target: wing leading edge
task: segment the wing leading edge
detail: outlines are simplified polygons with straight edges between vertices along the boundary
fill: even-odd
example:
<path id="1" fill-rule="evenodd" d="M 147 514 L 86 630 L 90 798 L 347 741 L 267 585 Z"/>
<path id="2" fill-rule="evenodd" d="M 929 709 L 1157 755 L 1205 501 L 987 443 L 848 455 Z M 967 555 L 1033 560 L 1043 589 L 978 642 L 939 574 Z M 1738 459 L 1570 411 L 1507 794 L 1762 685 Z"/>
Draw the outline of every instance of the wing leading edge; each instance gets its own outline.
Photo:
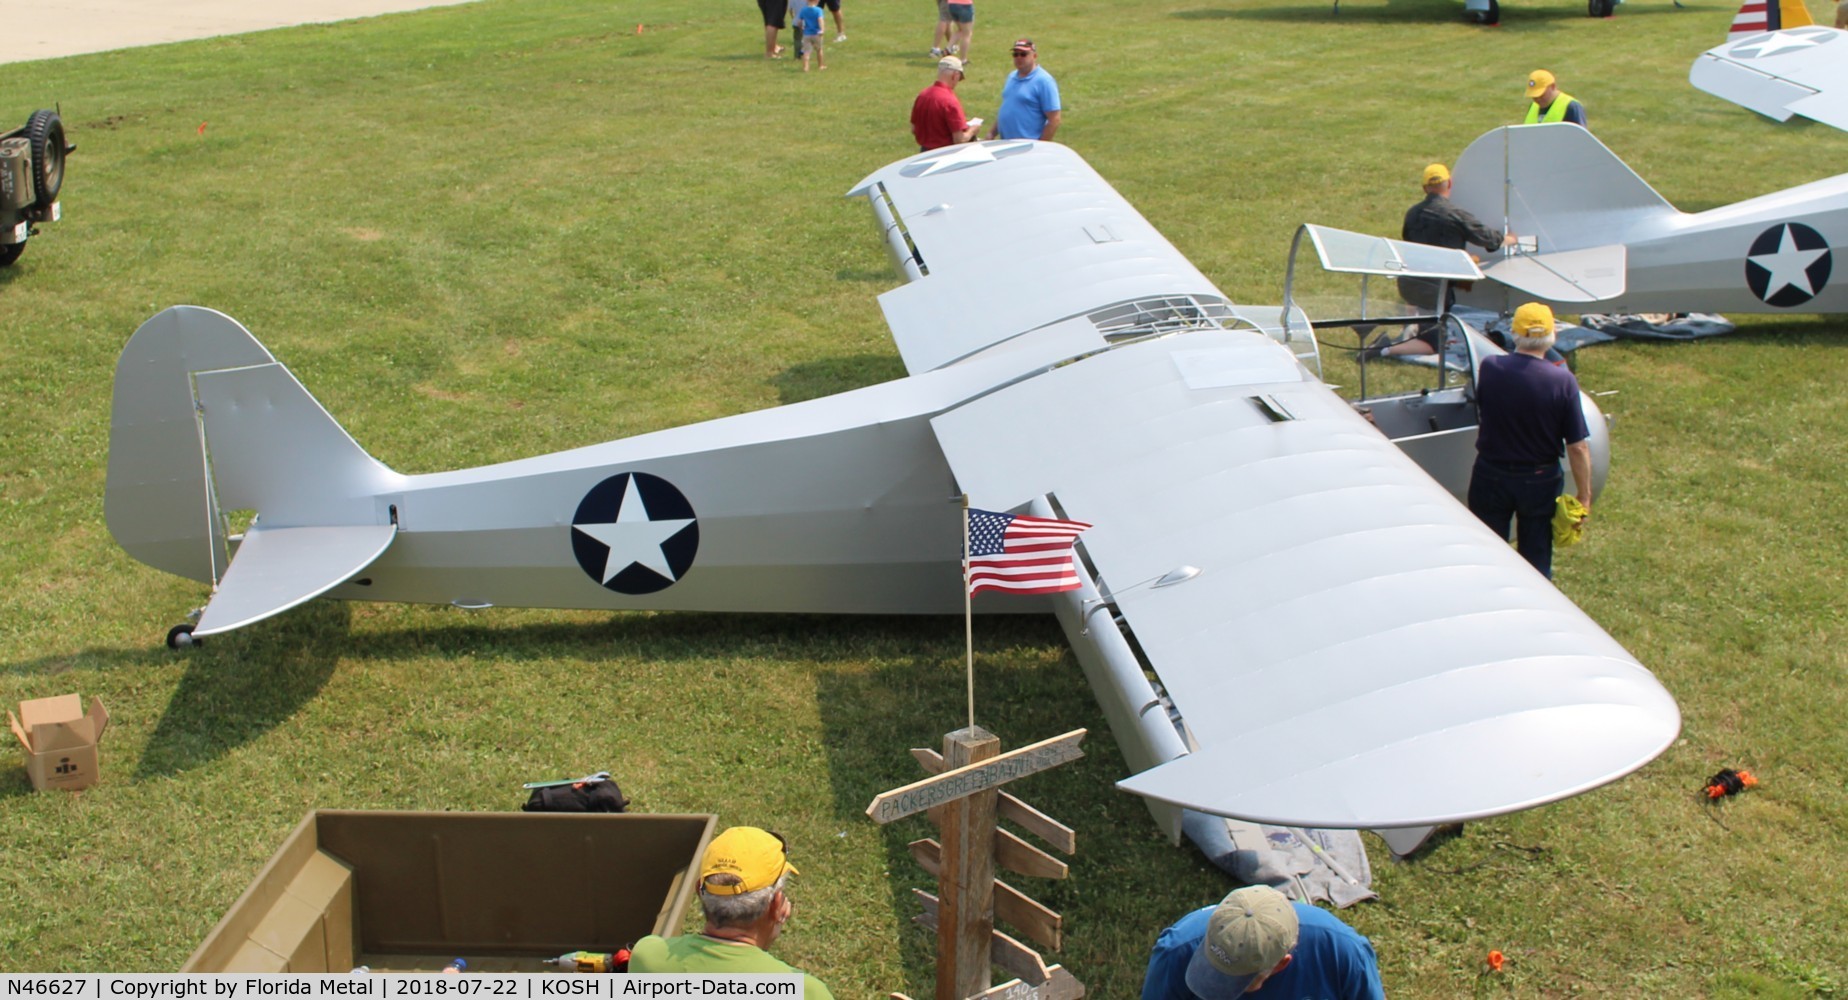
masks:
<path id="1" fill-rule="evenodd" d="M 1219 290 L 1075 152 L 1053 142 L 995 141 L 937 149 L 882 168 L 856 185 L 848 196 L 866 196 L 909 283 L 880 295 L 880 303 L 909 372 L 915 374 L 947 365 L 1055 322 L 1102 306 L 1164 296 L 1206 295 L 1220 301 Z M 1072 353 L 1101 341 L 1092 329 Z"/>
<path id="2" fill-rule="evenodd" d="M 1003 510 L 1050 494 L 1065 514 L 1095 523 L 1080 544 L 1184 721 L 1197 749 L 1120 783 L 1128 791 L 1210 813 L 1281 824 L 1335 827 L 1412 827 L 1515 811 L 1585 791 L 1635 770 L 1665 749 L 1679 731 L 1678 708 L 1651 674 L 1389 442 L 1271 341 L 1247 332 L 1200 332 L 1123 346 L 1008 387 L 935 418 L 932 425 L 959 483 L 977 504 Z M 1186 583 L 1156 588 L 1152 582 L 1182 565 L 1202 570 Z"/>

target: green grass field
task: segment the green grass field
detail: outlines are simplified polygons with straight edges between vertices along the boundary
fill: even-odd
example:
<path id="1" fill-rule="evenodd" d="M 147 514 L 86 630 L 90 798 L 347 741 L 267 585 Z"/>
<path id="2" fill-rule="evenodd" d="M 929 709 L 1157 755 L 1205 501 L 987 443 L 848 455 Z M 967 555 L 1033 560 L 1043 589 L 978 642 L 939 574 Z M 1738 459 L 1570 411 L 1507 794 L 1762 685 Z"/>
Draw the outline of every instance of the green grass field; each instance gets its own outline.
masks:
<path id="1" fill-rule="evenodd" d="M 610 768 L 643 811 L 708 811 L 789 834 L 798 865 L 797 915 L 778 951 L 851 998 L 930 990 L 932 945 L 909 921 L 923 874 L 905 854 L 923 819 L 877 828 L 861 814 L 873 794 L 919 776 L 907 753 L 964 722 L 959 620 L 587 613 L 315 604 L 177 656 L 160 639 L 205 592 L 123 556 L 102 523 L 110 385 L 116 354 L 140 321 L 177 302 L 214 307 L 245 322 L 374 456 L 406 474 L 493 462 L 836 392 L 903 374 L 873 297 L 896 283 L 863 204 L 839 196 L 865 174 L 910 152 L 908 105 L 930 78 L 928 4 L 846 0 L 849 35 L 820 74 L 763 59 L 756 11 L 743 1 L 485 0 L 423 13 L 4 67 L 0 124 L 59 101 L 73 142 L 64 212 L 0 278 L 0 702 L 78 691 L 109 704 L 103 784 L 81 794 L 34 794 L 19 766 L 0 767 L 0 970 L 175 970 L 303 813 L 316 807 L 513 810 L 524 781 Z M 1685 713 L 1683 739 L 1635 777 L 1562 804 L 1479 824 L 1409 864 L 1372 842 L 1380 900 L 1343 913 L 1375 943 L 1393 997 L 1800 997 L 1848 995 L 1848 697 L 1845 619 L 1848 332 L 1836 318 L 1752 319 L 1724 340 L 1587 348 L 1577 372 L 1615 418 L 1615 468 L 1588 543 L 1561 556 L 1558 584 L 1665 682 Z M 1596 133 L 1679 207 L 1701 209 L 1836 173 L 1848 135 L 1764 120 L 1689 88 L 1688 64 L 1722 36 L 1733 8 L 1720 0 L 1632 0 L 1606 21 L 1565 0 L 1508 4 L 1501 28 L 1471 28 L 1449 0 L 1349 0 L 1335 18 L 1322 0 L 984 0 L 964 102 L 992 119 L 1008 40 L 1030 33 L 1064 90 L 1068 141 L 1233 298 L 1275 302 L 1291 230 L 1302 221 L 1395 234 L 1420 168 L 1521 114 L 1525 73 L 1543 65 L 1588 106 Z M 1090 726 L 1087 759 L 1021 783 L 1018 794 L 1080 831 L 1071 880 L 1027 888 L 1069 920 L 1062 961 L 1101 998 L 1135 996 L 1150 941 L 1169 920 L 1226 892 L 1223 875 L 1158 835 L 1141 804 L 1111 789 L 1124 766 L 1051 620 L 978 622 L 979 716 L 1011 746 Z M 1727 765 L 1754 769 L 1764 784 L 1717 809 L 1696 801 L 1705 777 Z M 1500 975 L 1481 974 L 1491 948 L 1509 956 Z"/>

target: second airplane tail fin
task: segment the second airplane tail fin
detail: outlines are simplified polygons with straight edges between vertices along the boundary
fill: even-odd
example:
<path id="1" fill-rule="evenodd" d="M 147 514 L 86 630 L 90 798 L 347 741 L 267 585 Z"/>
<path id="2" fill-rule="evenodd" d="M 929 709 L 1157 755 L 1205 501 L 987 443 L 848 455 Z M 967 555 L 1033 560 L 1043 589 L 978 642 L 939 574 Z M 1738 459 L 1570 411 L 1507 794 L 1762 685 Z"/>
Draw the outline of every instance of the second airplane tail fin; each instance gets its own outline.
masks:
<path id="1" fill-rule="evenodd" d="M 1765 32 L 1811 25 L 1815 23 L 1801 0 L 1744 0 L 1728 31 L 1728 40 L 1736 40 L 1746 36 Z"/>
<path id="2" fill-rule="evenodd" d="M 1505 126 L 1480 136 L 1457 158 L 1451 200 L 1489 225 L 1509 227 L 1542 254 L 1624 243 L 1624 234 L 1637 222 L 1679 212 L 1585 128 L 1569 123 Z"/>

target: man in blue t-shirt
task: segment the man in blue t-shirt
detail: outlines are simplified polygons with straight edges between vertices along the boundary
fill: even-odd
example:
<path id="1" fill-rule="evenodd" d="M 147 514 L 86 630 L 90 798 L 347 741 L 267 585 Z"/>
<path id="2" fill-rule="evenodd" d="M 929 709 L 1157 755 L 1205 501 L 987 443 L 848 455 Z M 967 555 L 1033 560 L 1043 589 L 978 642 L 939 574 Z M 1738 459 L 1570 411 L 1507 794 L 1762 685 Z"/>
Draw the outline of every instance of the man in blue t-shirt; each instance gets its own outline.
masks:
<path id="1" fill-rule="evenodd" d="M 1272 887 L 1260 885 L 1236 889 L 1219 904 L 1194 911 L 1163 931 L 1153 949 L 1141 993 L 1141 1000 L 1227 1000 L 1248 995 L 1258 1000 L 1385 1000 L 1371 943 L 1332 915 L 1307 904 L 1293 903 Z"/>
<path id="2" fill-rule="evenodd" d="M 1555 341 L 1555 319 L 1549 306 L 1530 302 L 1516 310 L 1510 329 L 1516 353 L 1484 359 L 1478 371 L 1476 389 L 1479 410 L 1478 451 L 1467 494 L 1468 508 L 1504 540 L 1514 524 L 1518 552 L 1546 577 L 1551 578 L 1552 523 L 1563 480 L 1560 465 L 1562 450 L 1572 470 L 1577 500 L 1590 511 L 1592 476 L 1589 439 L 1577 381 L 1569 370 L 1544 358 Z"/>
<path id="3" fill-rule="evenodd" d="M 1015 69 L 1005 80 L 1000 106 L 988 138 L 1052 140 L 1062 121 L 1061 101 L 1057 84 L 1051 74 L 1038 66 L 1036 46 L 1032 40 L 1024 38 L 1012 44 L 1012 57 Z"/>

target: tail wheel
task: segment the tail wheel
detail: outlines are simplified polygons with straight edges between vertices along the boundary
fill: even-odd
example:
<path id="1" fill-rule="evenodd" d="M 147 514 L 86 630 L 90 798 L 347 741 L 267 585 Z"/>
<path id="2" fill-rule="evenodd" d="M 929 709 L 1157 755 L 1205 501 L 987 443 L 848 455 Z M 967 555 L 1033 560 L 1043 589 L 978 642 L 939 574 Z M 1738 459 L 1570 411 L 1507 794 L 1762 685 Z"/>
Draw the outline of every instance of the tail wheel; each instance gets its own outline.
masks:
<path id="1" fill-rule="evenodd" d="M 55 111 L 41 110 L 33 113 L 27 123 L 24 133 L 30 144 L 33 177 L 36 193 L 35 208 L 47 211 L 57 199 L 61 189 L 66 152 L 65 133 L 59 116 Z"/>
<path id="2" fill-rule="evenodd" d="M 170 649 L 183 649 L 203 645 L 203 639 L 193 638 L 194 625 L 190 624 L 181 624 L 173 627 L 167 634 L 166 643 Z"/>
<path id="3" fill-rule="evenodd" d="M 22 254 L 25 247 L 25 241 L 13 244 L 0 244 L 0 266 L 9 266 Z"/>

